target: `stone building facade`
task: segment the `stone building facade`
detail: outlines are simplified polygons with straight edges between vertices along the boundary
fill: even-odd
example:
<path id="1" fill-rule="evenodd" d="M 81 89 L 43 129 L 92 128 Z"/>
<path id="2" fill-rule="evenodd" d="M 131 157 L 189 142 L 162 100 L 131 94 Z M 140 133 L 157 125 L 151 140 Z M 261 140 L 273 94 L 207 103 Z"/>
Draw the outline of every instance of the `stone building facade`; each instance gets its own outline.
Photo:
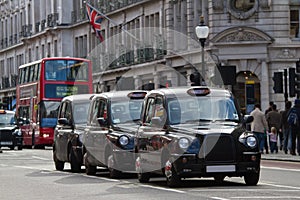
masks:
<path id="1" fill-rule="evenodd" d="M 0 0 L 0 97 L 11 105 L 15 96 L 15 87 L 17 83 L 18 71 L 18 66 L 44 57 L 69 56 L 88 58 L 93 61 L 93 79 L 95 92 L 107 91 L 117 89 L 148 89 L 169 86 L 191 85 L 189 77 L 194 70 L 202 70 L 201 47 L 195 34 L 195 28 L 200 22 L 199 16 L 203 15 L 205 24 L 209 27 L 210 32 L 205 44 L 205 59 L 206 83 L 211 83 L 215 67 L 214 62 L 223 66 L 235 66 L 236 84 L 224 87 L 231 89 L 238 98 L 242 108 L 248 113 L 252 108 L 254 103 L 261 103 L 263 110 L 267 108 L 269 101 L 273 101 L 277 104 L 279 109 L 284 109 L 284 103 L 285 99 L 283 94 L 274 94 L 272 77 L 274 72 L 282 71 L 289 68 L 293 68 L 300 55 L 299 16 L 300 1 L 296 0 L 283 1 L 279 0 L 130 0 L 93 0 L 87 1 L 93 6 L 108 17 L 103 19 L 101 26 L 104 42 L 100 43 L 87 19 L 85 2 L 77 0 L 64 1 L 60 0 Z"/>

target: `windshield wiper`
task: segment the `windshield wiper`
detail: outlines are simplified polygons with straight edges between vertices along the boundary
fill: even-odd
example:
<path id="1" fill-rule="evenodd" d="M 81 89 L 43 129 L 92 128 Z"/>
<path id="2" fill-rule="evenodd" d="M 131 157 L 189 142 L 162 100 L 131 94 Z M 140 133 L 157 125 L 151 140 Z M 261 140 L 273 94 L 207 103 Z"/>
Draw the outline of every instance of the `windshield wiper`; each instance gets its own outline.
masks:
<path id="1" fill-rule="evenodd" d="M 237 119 L 217 119 L 213 121 L 223 121 L 234 122 L 238 123 L 240 121 Z"/>
<path id="2" fill-rule="evenodd" d="M 213 120 L 209 119 L 192 119 L 194 120 L 189 120 L 182 122 L 185 123 L 190 123 L 203 122 L 209 122 Z"/>

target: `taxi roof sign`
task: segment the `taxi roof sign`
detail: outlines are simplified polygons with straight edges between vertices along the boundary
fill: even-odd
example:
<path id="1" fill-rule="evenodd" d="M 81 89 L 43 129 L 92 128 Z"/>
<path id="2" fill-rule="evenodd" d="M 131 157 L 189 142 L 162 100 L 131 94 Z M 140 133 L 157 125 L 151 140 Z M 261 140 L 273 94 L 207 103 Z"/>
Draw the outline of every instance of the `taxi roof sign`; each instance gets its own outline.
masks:
<path id="1" fill-rule="evenodd" d="M 210 89 L 208 88 L 190 88 L 192 89 L 188 89 L 187 93 L 192 96 L 206 96 L 206 95 L 210 94 Z"/>
<path id="2" fill-rule="evenodd" d="M 132 92 L 127 95 L 130 99 L 144 99 L 147 93 L 145 92 Z"/>
<path id="3" fill-rule="evenodd" d="M 0 109 L 0 114 L 6 114 L 6 111 L 2 109 Z"/>

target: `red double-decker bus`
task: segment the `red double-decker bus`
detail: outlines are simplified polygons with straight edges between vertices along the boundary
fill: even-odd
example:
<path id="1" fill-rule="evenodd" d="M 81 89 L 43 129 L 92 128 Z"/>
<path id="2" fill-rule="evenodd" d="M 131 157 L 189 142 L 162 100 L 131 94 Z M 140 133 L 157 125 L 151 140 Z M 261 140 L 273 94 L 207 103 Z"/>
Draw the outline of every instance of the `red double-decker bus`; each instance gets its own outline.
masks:
<path id="1" fill-rule="evenodd" d="M 51 58 L 44 58 L 37 61 L 22 65 L 19 68 L 19 76 L 16 93 L 17 98 L 16 107 L 16 114 L 20 122 L 22 122 L 21 127 L 23 138 L 23 146 L 38 148 L 43 148 L 46 146 L 50 146 L 53 144 L 54 130 L 57 120 L 57 113 L 61 99 L 66 96 L 76 94 L 87 94 L 93 92 L 92 79 L 92 66 L 90 61 L 82 58 L 62 57 L 53 57 Z"/>

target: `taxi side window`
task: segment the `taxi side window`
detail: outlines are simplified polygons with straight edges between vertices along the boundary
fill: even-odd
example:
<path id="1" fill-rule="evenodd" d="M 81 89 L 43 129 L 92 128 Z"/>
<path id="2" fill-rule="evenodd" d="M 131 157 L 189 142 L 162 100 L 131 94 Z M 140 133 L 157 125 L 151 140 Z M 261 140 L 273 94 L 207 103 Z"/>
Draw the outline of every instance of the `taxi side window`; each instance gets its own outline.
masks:
<path id="1" fill-rule="evenodd" d="M 72 114 L 71 103 L 67 102 L 64 102 L 62 105 L 61 112 L 59 114 L 59 118 L 65 118 L 69 120 L 72 120 Z"/>
<path id="2" fill-rule="evenodd" d="M 150 125 L 153 117 L 160 118 L 160 120 L 163 124 L 164 123 L 166 118 L 166 114 L 165 110 L 163 106 L 163 98 L 159 96 L 160 97 L 153 98 L 149 98 L 147 102 L 146 109 L 145 123 Z"/>
<path id="3" fill-rule="evenodd" d="M 165 121 L 165 117 L 166 115 L 165 110 L 163 106 L 163 98 L 160 96 L 158 96 L 155 100 L 155 110 L 154 117 L 159 117 L 162 123 L 163 122 Z"/>
<path id="4" fill-rule="evenodd" d="M 107 105 L 106 101 L 102 100 L 100 100 L 99 109 L 98 115 L 97 116 L 98 118 L 102 118 L 106 120 L 107 118 Z"/>
<path id="5" fill-rule="evenodd" d="M 101 99 L 97 99 L 93 104 L 92 106 L 91 119 L 91 124 L 94 125 L 99 125 L 98 120 L 97 122 L 97 118 L 102 118 L 106 120 L 107 118 L 107 103 L 106 101 Z"/>
<path id="6" fill-rule="evenodd" d="M 155 99 L 153 98 L 148 98 L 146 108 L 145 117 L 145 121 L 143 121 L 147 124 L 150 124 L 151 120 L 154 115 L 155 107 Z"/>
<path id="7" fill-rule="evenodd" d="M 97 100 L 96 100 L 92 103 L 90 117 L 90 121 L 92 125 L 96 125 L 98 124 L 97 121 L 97 115 L 99 104 L 100 102 L 98 98 Z"/>

